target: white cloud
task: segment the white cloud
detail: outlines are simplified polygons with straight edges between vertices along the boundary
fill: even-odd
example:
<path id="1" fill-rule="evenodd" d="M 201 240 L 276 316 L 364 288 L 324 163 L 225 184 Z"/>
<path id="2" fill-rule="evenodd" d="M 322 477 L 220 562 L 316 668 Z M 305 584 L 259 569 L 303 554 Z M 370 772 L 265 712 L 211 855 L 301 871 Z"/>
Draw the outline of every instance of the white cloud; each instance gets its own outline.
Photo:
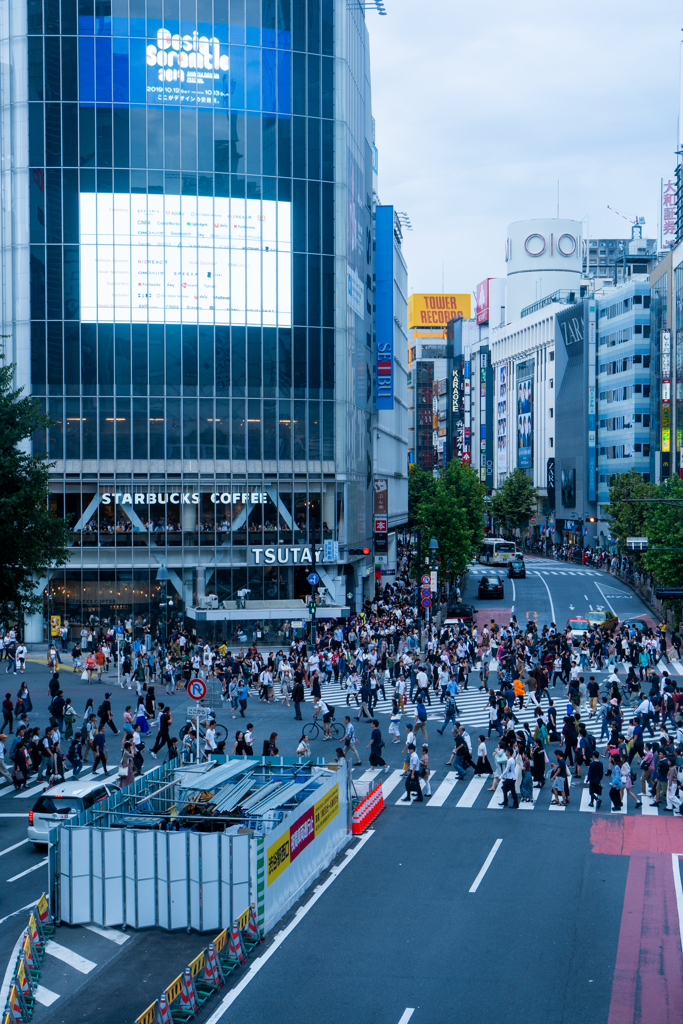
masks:
<path id="1" fill-rule="evenodd" d="M 576 0 L 569 6 L 546 0 L 519 0 L 514 5 L 499 0 L 467 4 L 453 0 L 386 0 L 387 17 L 367 13 L 371 42 L 373 102 L 379 158 L 379 193 L 382 200 L 408 212 L 415 230 L 404 238 L 411 291 L 440 290 L 444 263 L 446 291 L 471 291 L 483 277 L 505 275 L 504 250 L 507 224 L 518 219 L 555 215 L 557 183 L 560 179 L 560 212 L 563 217 L 589 218 L 590 236 L 625 237 L 631 226 L 607 209 L 608 204 L 630 216 L 645 216 L 647 236 L 658 236 L 660 176 L 673 176 L 678 115 L 680 7 L 665 0 L 622 0 L 617 7 L 602 0 Z"/>

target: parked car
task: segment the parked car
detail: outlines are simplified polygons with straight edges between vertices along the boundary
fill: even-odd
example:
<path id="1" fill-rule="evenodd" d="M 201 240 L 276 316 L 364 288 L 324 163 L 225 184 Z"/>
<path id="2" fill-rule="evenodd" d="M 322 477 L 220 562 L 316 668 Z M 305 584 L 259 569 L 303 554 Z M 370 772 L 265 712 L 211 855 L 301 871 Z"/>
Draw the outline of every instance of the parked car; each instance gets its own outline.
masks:
<path id="1" fill-rule="evenodd" d="M 49 830 L 65 822 L 98 802 L 106 799 L 114 789 L 113 783 L 104 785 L 100 779 L 86 780 L 71 780 L 44 791 L 38 798 L 28 815 L 28 839 L 39 849 L 49 845 Z"/>
<path id="2" fill-rule="evenodd" d="M 444 621 L 444 625 L 455 625 L 458 619 L 469 625 L 473 624 L 478 610 L 472 604 L 458 603 L 454 603 L 448 608 L 446 617 Z"/>
<path id="3" fill-rule="evenodd" d="M 508 578 L 526 578 L 526 566 L 523 557 L 515 555 L 515 556 L 508 564 Z"/>
<path id="4" fill-rule="evenodd" d="M 478 590 L 478 598 L 504 597 L 504 588 L 502 578 L 495 576 L 485 576 L 480 579 Z"/>
<path id="5" fill-rule="evenodd" d="M 586 618 L 593 624 L 602 628 L 606 628 L 610 631 L 614 631 L 618 625 L 618 617 L 610 610 L 603 610 L 599 611 L 592 611 L 587 614 Z"/>

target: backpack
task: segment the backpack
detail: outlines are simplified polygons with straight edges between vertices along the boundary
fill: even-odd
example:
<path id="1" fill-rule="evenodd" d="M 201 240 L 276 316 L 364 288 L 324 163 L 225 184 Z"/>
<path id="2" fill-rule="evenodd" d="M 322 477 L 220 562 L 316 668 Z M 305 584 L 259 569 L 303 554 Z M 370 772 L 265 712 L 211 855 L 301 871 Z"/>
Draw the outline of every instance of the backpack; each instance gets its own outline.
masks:
<path id="1" fill-rule="evenodd" d="M 97 713 L 98 717 L 102 718 L 104 713 L 104 703 L 102 703 L 99 707 L 97 711 Z"/>
<path id="2" fill-rule="evenodd" d="M 417 717 L 420 722 L 426 722 L 427 718 L 427 713 L 425 708 L 423 704 L 417 704 Z"/>

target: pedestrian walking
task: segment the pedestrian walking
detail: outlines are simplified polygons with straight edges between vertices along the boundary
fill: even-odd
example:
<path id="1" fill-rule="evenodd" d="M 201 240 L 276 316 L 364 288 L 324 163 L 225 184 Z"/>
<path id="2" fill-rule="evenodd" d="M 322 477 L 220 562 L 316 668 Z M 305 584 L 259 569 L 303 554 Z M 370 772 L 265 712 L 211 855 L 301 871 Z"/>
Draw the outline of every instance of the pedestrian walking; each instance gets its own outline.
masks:
<path id="1" fill-rule="evenodd" d="M 367 744 L 366 749 L 370 749 L 369 761 L 372 767 L 384 767 L 385 773 L 389 771 L 389 767 L 381 756 L 381 752 L 384 744 L 379 726 L 379 722 L 376 718 L 371 720 L 372 729 L 369 743 Z"/>
<path id="2" fill-rule="evenodd" d="M 107 750 L 105 732 L 105 725 L 101 723 L 93 740 L 93 745 L 95 756 L 92 774 L 94 776 L 99 773 L 96 771 L 101 763 L 105 778 L 108 774 L 107 761 Z"/>

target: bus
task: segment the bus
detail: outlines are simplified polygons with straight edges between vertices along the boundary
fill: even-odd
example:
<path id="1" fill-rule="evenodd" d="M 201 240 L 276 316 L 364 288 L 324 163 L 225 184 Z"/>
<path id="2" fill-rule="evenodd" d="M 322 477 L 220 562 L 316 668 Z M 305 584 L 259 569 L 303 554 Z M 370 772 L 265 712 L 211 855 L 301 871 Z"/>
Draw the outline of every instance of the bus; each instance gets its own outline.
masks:
<path id="1" fill-rule="evenodd" d="M 515 541 L 506 541 L 501 538 L 485 538 L 482 542 L 478 560 L 480 564 L 491 566 L 505 566 L 514 557 L 517 552 Z"/>

